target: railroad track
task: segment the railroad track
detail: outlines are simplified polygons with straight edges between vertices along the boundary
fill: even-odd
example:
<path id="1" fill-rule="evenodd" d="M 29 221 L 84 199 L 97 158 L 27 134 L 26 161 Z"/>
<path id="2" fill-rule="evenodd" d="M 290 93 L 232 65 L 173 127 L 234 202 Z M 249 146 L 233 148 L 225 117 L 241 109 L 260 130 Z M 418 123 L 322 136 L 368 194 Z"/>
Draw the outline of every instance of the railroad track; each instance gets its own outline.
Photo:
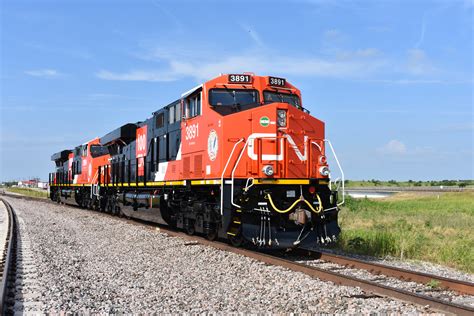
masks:
<path id="1" fill-rule="evenodd" d="M 376 275 L 383 275 L 389 277 L 393 277 L 405 281 L 426 284 L 433 282 L 439 290 L 440 289 L 454 291 L 460 294 L 474 295 L 474 283 L 460 280 L 447 278 L 431 274 L 415 271 L 368 261 L 321 251 L 308 250 L 304 249 L 298 249 L 294 252 L 299 255 L 337 264 L 350 268 L 365 270 Z"/>
<path id="2" fill-rule="evenodd" d="M 170 229 L 165 226 L 159 226 L 161 231 L 171 236 L 183 238 L 191 244 L 200 244 L 246 256 L 268 264 L 275 265 L 306 274 L 312 277 L 342 285 L 359 287 L 365 291 L 379 296 L 390 297 L 423 306 L 428 306 L 433 309 L 440 311 L 458 315 L 474 315 L 473 307 L 458 304 L 426 295 L 413 292 L 344 274 L 287 259 L 277 255 L 258 252 L 242 248 L 236 248 L 226 243 L 217 241 L 211 241 L 199 236 L 190 236 L 182 232 Z M 292 255 L 299 256 L 303 255 L 307 257 L 314 258 L 368 271 L 374 274 L 381 274 L 407 281 L 412 281 L 424 284 L 433 280 L 439 283 L 440 287 L 461 293 L 470 295 L 474 294 L 474 284 L 468 282 L 407 270 L 332 254 L 301 249 L 293 251 Z M 128 220 L 129 222 L 140 225 L 145 224 L 154 229 L 158 226 L 141 221 Z M 39 198 L 28 197 L 25 199 L 49 203 L 50 201 Z M 12 196 L 16 198 L 24 198 L 21 196 Z M 105 216 L 109 214 L 99 213 Z"/>
<path id="3" fill-rule="evenodd" d="M 0 199 L 1 203 L 5 205 L 7 212 L 7 218 L 8 222 L 7 227 L 7 232 L 5 240 L 0 241 L 4 242 L 4 246 L 2 256 L 0 269 L 1 269 L 0 305 L 0 315 L 4 315 L 7 314 L 7 298 L 9 291 L 9 287 L 10 279 L 13 273 L 16 258 L 15 249 L 16 251 L 17 233 L 17 224 L 16 219 L 13 208 L 11 206 L 6 200 Z"/>

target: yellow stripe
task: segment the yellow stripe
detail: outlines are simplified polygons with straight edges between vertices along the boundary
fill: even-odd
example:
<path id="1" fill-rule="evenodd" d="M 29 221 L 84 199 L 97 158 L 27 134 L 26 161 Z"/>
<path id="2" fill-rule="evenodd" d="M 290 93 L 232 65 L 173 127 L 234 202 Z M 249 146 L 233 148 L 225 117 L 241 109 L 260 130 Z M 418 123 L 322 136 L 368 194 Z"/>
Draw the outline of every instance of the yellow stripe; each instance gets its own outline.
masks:
<path id="1" fill-rule="evenodd" d="M 192 180 L 191 183 L 191 185 L 212 185 L 219 184 L 222 182 L 219 180 Z"/>
<path id="2" fill-rule="evenodd" d="M 164 182 L 147 182 L 148 185 L 153 186 L 161 186 L 165 184 Z"/>
<path id="3" fill-rule="evenodd" d="M 256 185 L 268 184 L 277 185 L 289 185 L 293 184 L 302 185 L 309 184 L 311 180 L 307 179 L 255 179 L 253 183 Z"/>
<path id="4" fill-rule="evenodd" d="M 241 222 L 239 221 L 234 221 L 235 224 L 241 224 Z"/>
<path id="5" fill-rule="evenodd" d="M 236 234 L 229 232 L 227 232 L 227 234 L 232 236 L 236 236 Z"/>
<path id="6" fill-rule="evenodd" d="M 166 181 L 166 185 L 185 185 L 185 181 Z"/>

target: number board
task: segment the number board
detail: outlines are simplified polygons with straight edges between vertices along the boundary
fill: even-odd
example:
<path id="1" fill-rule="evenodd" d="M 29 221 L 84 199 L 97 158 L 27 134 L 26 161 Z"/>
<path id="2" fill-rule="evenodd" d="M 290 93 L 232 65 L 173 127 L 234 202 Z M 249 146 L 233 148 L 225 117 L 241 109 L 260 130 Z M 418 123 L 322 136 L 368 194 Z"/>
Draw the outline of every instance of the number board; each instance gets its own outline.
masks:
<path id="1" fill-rule="evenodd" d="M 251 75 L 239 74 L 229 74 L 228 77 L 228 82 L 231 83 L 252 83 L 252 77 Z"/>
<path id="2" fill-rule="evenodd" d="M 286 85 L 286 79 L 282 78 L 274 77 L 269 77 L 269 85 L 274 86 L 280 86 L 282 87 Z"/>

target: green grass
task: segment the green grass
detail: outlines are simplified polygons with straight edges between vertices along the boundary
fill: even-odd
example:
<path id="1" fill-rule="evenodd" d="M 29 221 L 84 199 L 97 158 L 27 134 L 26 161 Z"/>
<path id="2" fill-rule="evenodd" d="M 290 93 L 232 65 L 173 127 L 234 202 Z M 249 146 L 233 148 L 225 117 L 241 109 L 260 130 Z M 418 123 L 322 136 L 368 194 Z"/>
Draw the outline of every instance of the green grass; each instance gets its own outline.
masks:
<path id="1" fill-rule="evenodd" d="M 439 188 L 439 186 L 448 187 L 457 187 L 474 188 L 474 180 L 452 180 L 430 181 L 415 181 L 411 180 L 407 181 L 397 181 L 393 180 L 387 181 L 382 181 L 373 179 L 371 180 L 346 180 L 344 185 L 348 188 L 371 187 L 432 187 Z"/>
<path id="2" fill-rule="evenodd" d="M 9 187 L 10 188 L 5 188 L 5 190 L 11 192 L 21 194 L 27 196 L 35 197 L 46 198 L 48 197 L 47 192 L 46 190 L 39 190 L 27 188 Z"/>
<path id="3" fill-rule="evenodd" d="M 358 199 L 348 198 L 345 206 L 340 214 L 340 220 L 342 231 L 338 246 L 344 250 L 349 252 L 379 256 L 393 256 L 405 259 L 417 259 L 429 261 L 457 268 L 469 272 L 474 272 L 474 192 L 425 194 L 404 193 L 382 200 Z"/>

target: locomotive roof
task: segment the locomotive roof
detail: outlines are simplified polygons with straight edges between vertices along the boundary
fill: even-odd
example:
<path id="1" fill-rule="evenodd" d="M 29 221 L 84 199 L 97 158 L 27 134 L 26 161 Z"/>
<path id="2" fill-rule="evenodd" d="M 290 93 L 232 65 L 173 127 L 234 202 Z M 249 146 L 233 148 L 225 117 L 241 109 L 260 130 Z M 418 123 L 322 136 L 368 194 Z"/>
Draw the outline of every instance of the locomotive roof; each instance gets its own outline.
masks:
<path id="1" fill-rule="evenodd" d="M 110 132 L 104 136 L 100 138 L 100 144 L 105 145 L 111 144 L 118 141 L 121 141 L 125 143 L 129 143 L 133 140 L 135 139 L 135 135 L 137 127 L 137 124 L 132 123 L 128 123 Z"/>
<path id="2" fill-rule="evenodd" d="M 73 151 L 71 150 L 65 150 L 58 152 L 52 155 L 51 158 L 52 161 L 64 161 L 68 160 L 68 155 Z"/>

